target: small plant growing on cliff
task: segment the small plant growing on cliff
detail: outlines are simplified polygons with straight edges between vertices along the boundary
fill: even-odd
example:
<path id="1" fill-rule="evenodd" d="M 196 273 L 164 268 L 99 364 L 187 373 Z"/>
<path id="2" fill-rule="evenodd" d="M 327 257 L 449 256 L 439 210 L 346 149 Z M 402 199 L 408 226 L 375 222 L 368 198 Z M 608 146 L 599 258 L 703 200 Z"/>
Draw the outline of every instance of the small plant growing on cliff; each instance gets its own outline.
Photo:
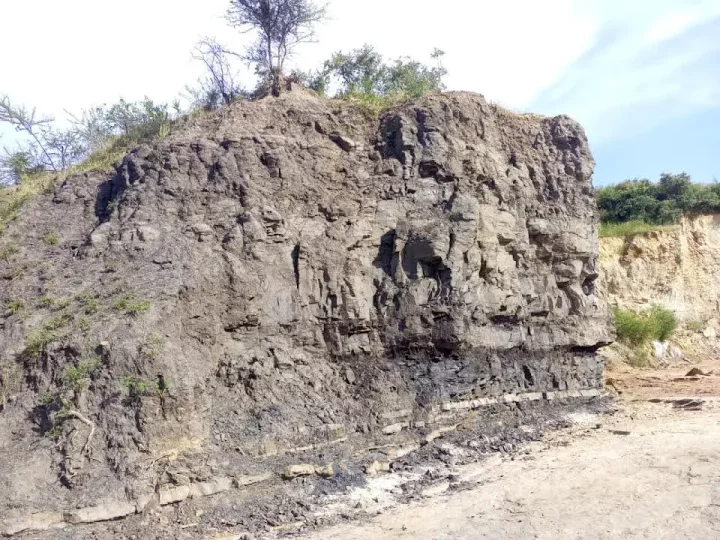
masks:
<path id="1" fill-rule="evenodd" d="M 90 358 L 79 361 L 77 365 L 66 365 L 63 371 L 63 385 L 73 391 L 77 397 L 87 386 L 88 377 L 100 366 L 102 360 L 98 357 Z"/>
<path id="2" fill-rule="evenodd" d="M 22 308 L 23 307 L 23 303 L 19 300 L 15 300 L 8 303 L 8 310 L 12 312 L 14 314 L 18 313 Z"/>
<path id="3" fill-rule="evenodd" d="M 72 300 L 70 299 L 57 299 L 55 303 L 55 308 L 58 310 L 63 310 L 67 308 L 72 304 Z"/>
<path id="4" fill-rule="evenodd" d="M 45 328 L 33 328 L 28 334 L 26 338 L 26 352 L 34 356 L 37 356 L 44 352 L 45 348 L 51 343 L 57 340 L 59 336 L 56 332 L 51 331 Z"/>
<path id="5" fill-rule="evenodd" d="M 164 343 L 162 336 L 155 334 L 151 334 L 141 346 L 140 351 L 144 356 L 151 360 L 157 360 L 161 354 Z"/>
<path id="6" fill-rule="evenodd" d="M 0 248 L 0 259 L 8 263 L 12 257 L 12 256 L 20 252 L 20 248 L 16 244 L 12 243 L 8 243 Z"/>
<path id="7" fill-rule="evenodd" d="M 148 382 L 142 378 L 135 376 L 125 376 L 122 380 L 122 385 L 128 395 L 128 401 L 132 403 L 139 401 L 140 397 L 147 395 L 150 386 Z"/>
<path id="8" fill-rule="evenodd" d="M 120 311 L 131 317 L 136 317 L 148 311 L 150 307 L 150 302 L 146 299 L 136 299 L 134 295 L 128 294 L 116 301 L 113 307 L 116 311 Z"/>
<path id="9" fill-rule="evenodd" d="M 53 246 L 57 245 L 59 240 L 57 235 L 55 232 L 51 232 L 46 235 L 45 240 L 45 241 L 48 245 Z"/>
<path id="10" fill-rule="evenodd" d="M 78 296 L 77 299 L 80 304 L 84 306 L 84 311 L 86 315 L 91 315 L 96 313 L 99 309 L 99 303 L 96 297 L 89 293 Z"/>

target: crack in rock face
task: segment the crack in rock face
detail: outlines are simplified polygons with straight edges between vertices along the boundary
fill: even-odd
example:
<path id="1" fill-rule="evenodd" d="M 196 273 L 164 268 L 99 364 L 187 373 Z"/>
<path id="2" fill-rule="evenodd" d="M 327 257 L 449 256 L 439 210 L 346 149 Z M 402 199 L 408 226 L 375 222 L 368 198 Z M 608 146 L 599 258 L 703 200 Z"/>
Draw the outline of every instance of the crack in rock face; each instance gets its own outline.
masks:
<path id="1" fill-rule="evenodd" d="M 17 260 L 0 261 L 0 270 L 9 277 L 4 295 L 36 307 L 23 318 L 6 312 L 0 328 L 0 360 L 21 374 L 13 399 L 0 414 L 0 478 L 8 497 L 0 514 L 15 508 L 52 511 L 78 507 L 77 500 L 138 500 L 220 476 L 230 478 L 251 472 L 262 459 L 279 473 L 308 452 L 322 452 L 304 463 L 331 463 L 376 439 L 423 438 L 444 423 L 457 424 L 458 415 L 530 410 L 534 403 L 589 398 L 601 387 L 603 363 L 596 349 L 612 341 L 609 312 L 597 296 L 597 212 L 590 179 L 594 165 L 582 127 L 567 117 L 546 118 L 509 113 L 470 93 L 433 94 L 370 119 L 355 109 L 296 90 L 274 99 L 240 103 L 189 122 L 164 140 L 132 151 L 110 176 L 94 173 L 71 176 L 53 192 L 31 200 L 5 233 L 23 240 L 23 273 Z M 97 427 L 90 451 L 81 453 L 83 426 L 59 422 L 56 407 L 69 365 L 77 371 L 89 354 L 98 358 L 71 399 L 74 407 Z M 40 471 L 59 470 L 67 460 L 86 462 L 79 472 L 63 477 L 60 495 L 42 491 Z M 71 298 L 63 319 L 41 302 L 41 297 Z M 57 230 L 60 245 L 48 246 L 41 238 Z M 59 443 L 51 448 L 50 431 Z"/>

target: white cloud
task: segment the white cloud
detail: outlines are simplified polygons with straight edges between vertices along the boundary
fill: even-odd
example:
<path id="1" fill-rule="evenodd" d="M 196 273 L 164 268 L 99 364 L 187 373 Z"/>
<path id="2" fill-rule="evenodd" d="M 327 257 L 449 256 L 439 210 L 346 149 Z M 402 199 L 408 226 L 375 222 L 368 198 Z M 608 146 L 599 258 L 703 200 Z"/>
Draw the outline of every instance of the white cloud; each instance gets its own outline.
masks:
<path id="1" fill-rule="evenodd" d="M 594 46 L 553 85 L 539 95 L 531 106 L 547 113 L 569 113 L 583 123 L 593 142 L 601 143 L 609 140 L 636 136 L 674 118 L 686 116 L 719 104 L 720 82 L 717 73 L 717 59 L 720 55 L 720 2 L 650 2 L 643 0 L 628 2 L 613 0 L 605 5 L 605 13 L 595 13 L 598 25 Z"/>

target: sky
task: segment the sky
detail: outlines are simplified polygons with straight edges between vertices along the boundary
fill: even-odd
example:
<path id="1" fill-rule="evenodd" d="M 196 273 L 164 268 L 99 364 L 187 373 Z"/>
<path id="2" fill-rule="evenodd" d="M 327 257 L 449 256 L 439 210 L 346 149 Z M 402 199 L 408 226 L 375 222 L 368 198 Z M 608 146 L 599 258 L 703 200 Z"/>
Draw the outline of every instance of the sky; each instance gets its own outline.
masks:
<path id="1" fill-rule="evenodd" d="M 371 44 L 386 57 L 410 56 L 427 62 L 434 47 L 444 50 L 448 90 L 472 90 L 511 109 L 551 115 L 568 113 L 585 127 L 597 163 L 594 182 L 597 186 L 637 177 L 657 178 L 662 172 L 688 172 L 696 182 L 720 181 L 720 0 L 443 0 L 329 0 L 329 19 L 318 28 L 317 43 L 301 45 L 291 63 L 305 70 L 316 67 L 333 52 Z M 249 38 L 226 26 L 223 15 L 230 0 L 125 0 L 116 3 L 91 0 L 8 0 L 3 7 L 3 30 L 0 34 L 0 94 L 60 119 L 95 105 L 148 96 L 157 101 L 171 101 L 201 74 L 202 68 L 190 53 L 198 39 L 211 35 L 232 49 L 242 49 Z M 1 144 L 7 144 L 15 135 L 0 127 Z"/>

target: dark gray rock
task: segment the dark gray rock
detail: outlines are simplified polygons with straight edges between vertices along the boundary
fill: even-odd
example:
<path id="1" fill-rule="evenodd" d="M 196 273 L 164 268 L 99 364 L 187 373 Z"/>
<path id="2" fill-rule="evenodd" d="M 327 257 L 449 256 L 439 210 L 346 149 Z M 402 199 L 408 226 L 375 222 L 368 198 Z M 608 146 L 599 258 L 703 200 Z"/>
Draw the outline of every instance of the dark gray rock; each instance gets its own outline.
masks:
<path id="1" fill-rule="evenodd" d="M 412 436 L 418 426 L 438 424 L 458 411 L 506 403 L 522 407 L 548 393 L 601 388 L 602 363 L 594 351 L 611 339 L 608 314 L 591 286 L 597 275 L 597 215 L 591 182 L 593 163 L 582 128 L 567 117 L 546 118 L 514 114 L 490 105 L 479 95 L 464 93 L 433 95 L 370 120 L 360 112 L 299 90 L 275 99 L 241 103 L 194 121 L 159 143 L 134 150 L 119 164 L 115 176 L 74 175 L 52 193 L 33 198 L 3 235 L 22 245 L 22 255 L 0 263 L 3 276 L 2 303 L 22 299 L 25 311 L 8 316 L 0 330 L 0 362 L 22 375 L 13 400 L 0 413 L 0 513 L 14 519 L 32 511 L 57 511 L 115 500 L 149 498 L 157 486 L 173 482 L 165 469 L 180 462 L 193 483 L 250 473 L 262 456 L 265 470 L 277 459 L 277 471 L 298 460 L 283 461 L 286 450 L 336 444 L 326 425 L 345 435 L 333 456 L 367 444 L 368 439 Z M 82 451 L 88 426 L 59 417 L 53 395 L 72 404 L 96 425 L 90 460 Z M 99 357 L 74 397 L 68 388 L 67 369 Z M 64 488 L 45 490 L 48 470 L 55 471 Z M 71 300 L 63 309 L 43 305 L 42 297 Z M 42 241 L 50 231 L 62 238 L 57 247 Z M 51 341 L 37 347 L 38 331 Z"/>

